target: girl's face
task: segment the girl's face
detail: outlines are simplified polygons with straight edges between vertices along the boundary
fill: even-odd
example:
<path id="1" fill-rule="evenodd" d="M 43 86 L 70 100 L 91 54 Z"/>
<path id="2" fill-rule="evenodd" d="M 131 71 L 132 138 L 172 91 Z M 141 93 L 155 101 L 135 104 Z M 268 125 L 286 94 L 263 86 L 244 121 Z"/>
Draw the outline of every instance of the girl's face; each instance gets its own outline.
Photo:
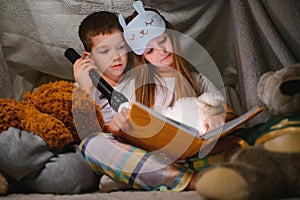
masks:
<path id="1" fill-rule="evenodd" d="M 171 40 L 171 39 L 167 33 L 165 33 L 160 36 L 153 39 L 149 42 L 143 54 L 146 60 L 152 64 L 157 67 L 172 67 L 173 61 L 173 46 Z"/>
<path id="2" fill-rule="evenodd" d="M 122 77 L 128 61 L 127 51 L 127 47 L 125 42 L 122 36 L 122 32 L 118 31 L 114 31 L 113 33 L 104 35 L 102 34 L 92 37 L 92 58 L 100 71 L 102 75 L 112 80 L 117 81 Z"/>

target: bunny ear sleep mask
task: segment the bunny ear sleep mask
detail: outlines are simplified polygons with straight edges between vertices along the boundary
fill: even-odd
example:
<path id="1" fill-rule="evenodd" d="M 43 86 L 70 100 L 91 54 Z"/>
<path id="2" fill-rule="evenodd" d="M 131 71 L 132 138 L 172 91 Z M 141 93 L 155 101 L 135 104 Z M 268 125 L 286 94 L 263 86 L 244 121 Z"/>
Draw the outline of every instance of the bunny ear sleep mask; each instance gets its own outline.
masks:
<path id="1" fill-rule="evenodd" d="M 126 25 L 124 17 L 119 13 L 119 22 L 124 30 L 124 37 L 126 41 L 133 51 L 138 55 L 142 55 L 144 52 L 148 43 L 153 39 L 163 34 L 166 29 L 166 25 L 162 17 L 157 13 L 153 11 L 145 11 L 142 1 L 135 1 L 133 4 L 134 9 L 138 12 L 138 15 L 130 22 Z"/>

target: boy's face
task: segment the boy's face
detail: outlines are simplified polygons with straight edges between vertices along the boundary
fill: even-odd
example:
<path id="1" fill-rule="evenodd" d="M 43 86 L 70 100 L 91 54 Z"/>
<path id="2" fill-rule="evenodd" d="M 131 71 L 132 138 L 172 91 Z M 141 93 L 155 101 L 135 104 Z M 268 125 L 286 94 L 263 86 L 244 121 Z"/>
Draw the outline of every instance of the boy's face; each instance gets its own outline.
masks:
<path id="1" fill-rule="evenodd" d="M 103 35 L 102 34 L 92 37 L 92 49 L 91 56 L 101 73 L 101 75 L 113 81 L 117 82 L 123 75 L 124 70 L 126 67 L 128 60 L 127 51 L 127 47 L 121 32 L 117 30 L 112 33 Z"/>

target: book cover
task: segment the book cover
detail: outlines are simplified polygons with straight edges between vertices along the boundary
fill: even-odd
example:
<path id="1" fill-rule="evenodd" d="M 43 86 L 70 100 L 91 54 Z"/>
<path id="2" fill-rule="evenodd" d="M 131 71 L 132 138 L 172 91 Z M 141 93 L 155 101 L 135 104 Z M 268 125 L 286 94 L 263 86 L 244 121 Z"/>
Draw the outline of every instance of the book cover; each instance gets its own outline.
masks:
<path id="1" fill-rule="evenodd" d="M 225 123 L 224 125 L 212 130 L 201 136 L 199 136 L 197 129 L 166 117 L 163 115 L 138 102 L 131 103 L 130 116 L 133 127 L 133 131 L 129 134 L 124 134 L 122 139 L 135 146 L 145 150 L 168 158 L 172 160 L 182 160 L 193 156 L 198 153 L 204 143 L 207 145 L 209 142 L 224 136 L 232 132 L 238 128 L 243 124 L 261 112 L 265 108 L 261 107 L 255 107 L 237 118 Z"/>

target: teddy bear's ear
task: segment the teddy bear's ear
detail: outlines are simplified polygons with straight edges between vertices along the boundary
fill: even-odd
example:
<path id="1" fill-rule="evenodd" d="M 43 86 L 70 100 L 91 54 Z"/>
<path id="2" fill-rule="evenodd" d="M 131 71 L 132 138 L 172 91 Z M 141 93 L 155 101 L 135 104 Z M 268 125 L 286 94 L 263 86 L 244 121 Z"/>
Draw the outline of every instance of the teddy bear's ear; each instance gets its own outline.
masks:
<path id="1" fill-rule="evenodd" d="M 257 93 L 259 98 L 264 101 L 263 99 L 264 99 L 265 90 L 266 84 L 270 78 L 274 73 L 275 72 L 268 72 L 264 74 L 260 77 L 257 88 Z"/>

